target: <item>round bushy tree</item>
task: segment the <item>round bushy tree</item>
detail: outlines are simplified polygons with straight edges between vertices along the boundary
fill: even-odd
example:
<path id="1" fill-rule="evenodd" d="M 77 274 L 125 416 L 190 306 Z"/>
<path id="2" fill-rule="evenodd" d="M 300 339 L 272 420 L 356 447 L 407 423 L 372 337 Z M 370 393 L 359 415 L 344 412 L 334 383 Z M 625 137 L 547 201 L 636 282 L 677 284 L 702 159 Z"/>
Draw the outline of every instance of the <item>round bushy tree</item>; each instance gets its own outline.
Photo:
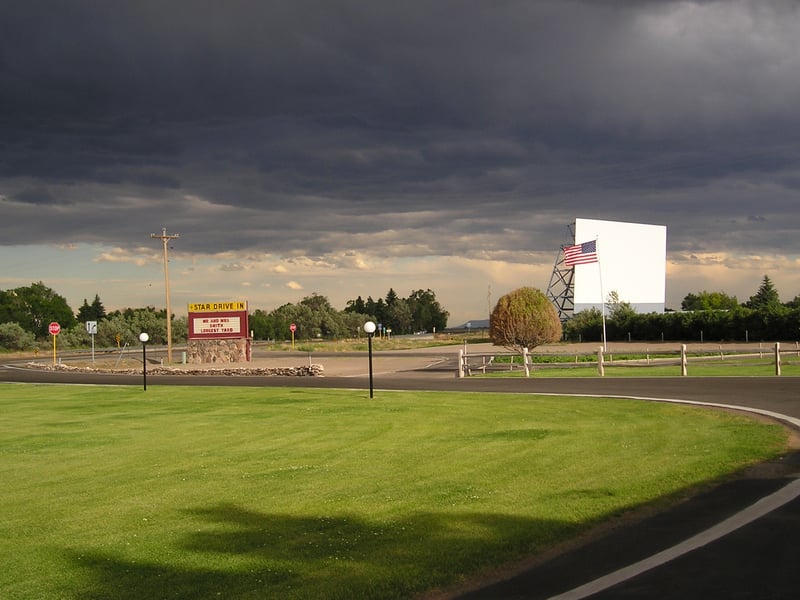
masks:
<path id="1" fill-rule="evenodd" d="M 544 343 L 559 341 L 562 334 L 562 327 L 555 308 L 543 292 L 535 288 L 525 287 L 515 290 L 501 297 L 491 313 L 489 334 L 493 343 L 515 351 L 520 351 L 524 348 L 532 349 Z"/>
<path id="2" fill-rule="evenodd" d="M 10 350 L 30 350 L 34 348 L 36 344 L 35 336 L 21 327 L 20 325 L 14 322 L 0 324 L 0 348 Z"/>

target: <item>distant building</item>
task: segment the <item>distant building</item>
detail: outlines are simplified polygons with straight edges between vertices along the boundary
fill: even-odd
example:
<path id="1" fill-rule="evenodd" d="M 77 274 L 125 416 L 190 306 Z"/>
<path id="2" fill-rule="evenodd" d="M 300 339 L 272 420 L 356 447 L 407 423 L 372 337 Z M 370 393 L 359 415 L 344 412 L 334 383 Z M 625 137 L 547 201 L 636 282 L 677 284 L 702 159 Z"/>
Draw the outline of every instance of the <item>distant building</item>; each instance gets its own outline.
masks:
<path id="1" fill-rule="evenodd" d="M 445 328 L 447 332 L 463 332 L 487 330 L 489 329 L 489 319 L 477 319 L 468 321 L 461 325 L 449 327 Z"/>

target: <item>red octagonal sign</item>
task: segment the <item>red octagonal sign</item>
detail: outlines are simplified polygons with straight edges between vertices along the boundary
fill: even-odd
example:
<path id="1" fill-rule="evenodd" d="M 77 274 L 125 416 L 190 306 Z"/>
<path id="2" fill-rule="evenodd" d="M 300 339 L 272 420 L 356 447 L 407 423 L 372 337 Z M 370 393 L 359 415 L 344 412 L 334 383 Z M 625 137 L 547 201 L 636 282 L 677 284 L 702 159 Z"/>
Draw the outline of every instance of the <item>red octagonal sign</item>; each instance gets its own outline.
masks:
<path id="1" fill-rule="evenodd" d="M 51 322 L 49 325 L 49 333 L 53 335 L 57 335 L 60 333 L 61 329 L 60 324 L 57 322 Z"/>

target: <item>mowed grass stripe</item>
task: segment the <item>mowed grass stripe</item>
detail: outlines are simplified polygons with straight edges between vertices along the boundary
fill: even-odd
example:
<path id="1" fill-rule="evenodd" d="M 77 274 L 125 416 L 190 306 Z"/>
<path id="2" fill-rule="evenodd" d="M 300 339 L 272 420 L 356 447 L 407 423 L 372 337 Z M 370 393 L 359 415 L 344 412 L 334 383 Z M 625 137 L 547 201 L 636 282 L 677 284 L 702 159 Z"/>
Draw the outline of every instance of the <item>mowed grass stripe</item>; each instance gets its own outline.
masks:
<path id="1" fill-rule="evenodd" d="M 364 392 L 346 390 L 152 387 L 144 393 L 140 388 L 0 385 L 0 475 L 2 479 L 0 545 L 5 567 L 0 574 L 0 598 L 405 598 L 422 590 L 451 583 L 475 571 L 539 552 L 612 516 L 724 476 L 749 463 L 778 455 L 786 446 L 784 429 L 728 414 L 687 407 L 620 400 L 497 394 L 382 392 L 371 401 Z"/>

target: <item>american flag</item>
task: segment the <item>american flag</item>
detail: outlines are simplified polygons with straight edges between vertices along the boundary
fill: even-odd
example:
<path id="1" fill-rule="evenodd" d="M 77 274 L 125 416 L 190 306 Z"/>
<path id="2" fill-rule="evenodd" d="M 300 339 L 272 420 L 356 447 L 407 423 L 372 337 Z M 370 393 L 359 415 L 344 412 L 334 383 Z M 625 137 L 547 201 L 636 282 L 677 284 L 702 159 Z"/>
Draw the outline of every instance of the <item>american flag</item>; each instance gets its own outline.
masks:
<path id="1" fill-rule="evenodd" d="M 598 262 L 597 251 L 597 244 L 595 239 L 584 243 L 564 247 L 565 266 L 572 266 L 582 264 L 588 264 Z"/>

